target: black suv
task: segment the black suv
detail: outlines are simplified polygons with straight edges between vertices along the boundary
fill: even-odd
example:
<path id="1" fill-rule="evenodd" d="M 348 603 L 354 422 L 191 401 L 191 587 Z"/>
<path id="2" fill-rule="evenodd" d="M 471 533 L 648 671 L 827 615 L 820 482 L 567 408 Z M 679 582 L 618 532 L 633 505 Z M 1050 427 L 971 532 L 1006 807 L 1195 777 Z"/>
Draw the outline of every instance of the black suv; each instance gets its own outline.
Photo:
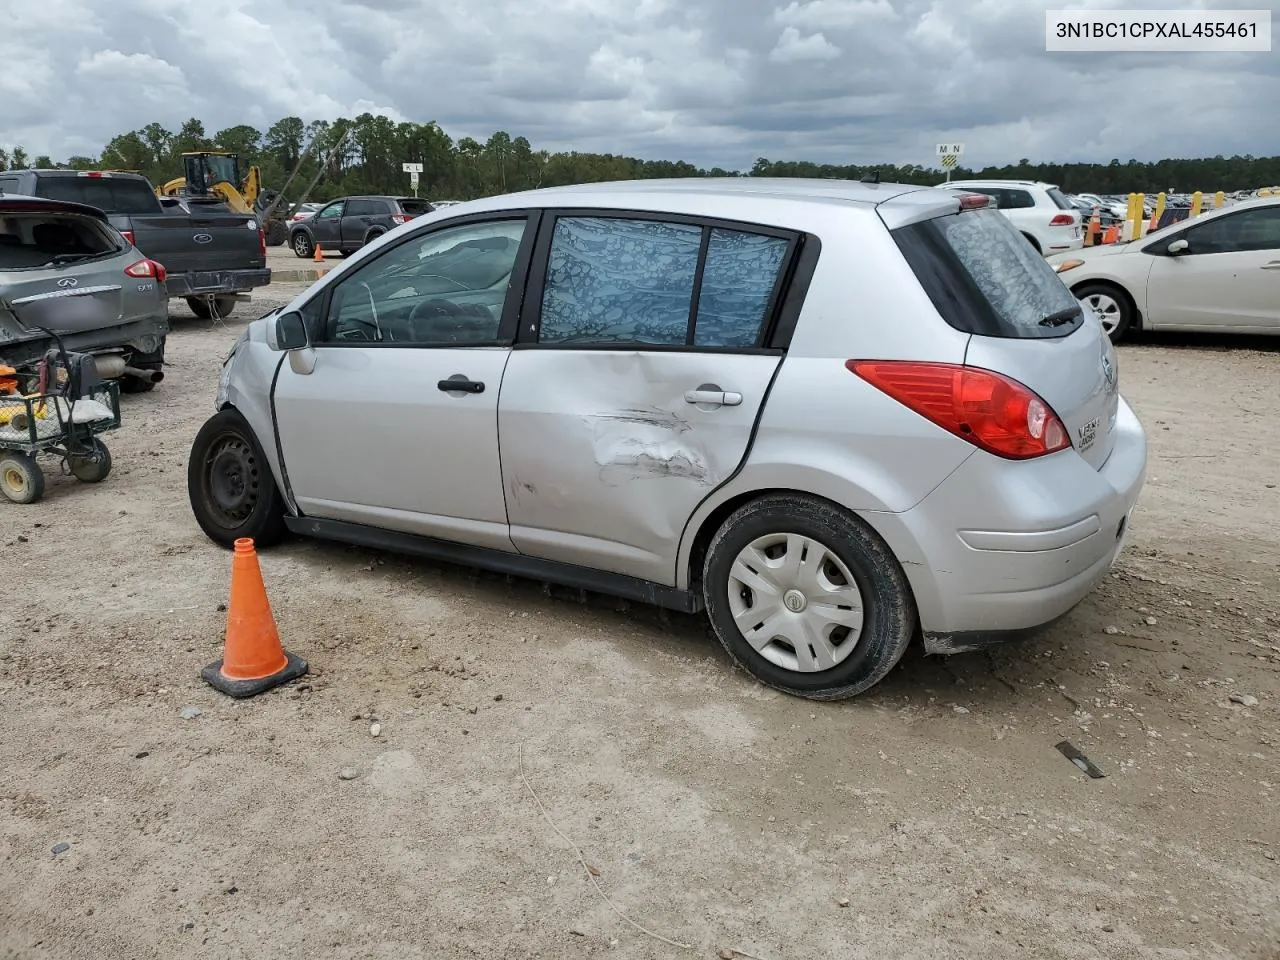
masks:
<path id="1" fill-rule="evenodd" d="M 289 242 L 297 257 L 311 258 L 318 244 L 325 251 L 337 251 L 345 255 L 353 252 L 377 237 L 415 217 L 435 211 L 428 200 L 409 197 L 377 196 L 356 196 L 338 199 L 322 207 L 312 217 L 291 226 Z"/>

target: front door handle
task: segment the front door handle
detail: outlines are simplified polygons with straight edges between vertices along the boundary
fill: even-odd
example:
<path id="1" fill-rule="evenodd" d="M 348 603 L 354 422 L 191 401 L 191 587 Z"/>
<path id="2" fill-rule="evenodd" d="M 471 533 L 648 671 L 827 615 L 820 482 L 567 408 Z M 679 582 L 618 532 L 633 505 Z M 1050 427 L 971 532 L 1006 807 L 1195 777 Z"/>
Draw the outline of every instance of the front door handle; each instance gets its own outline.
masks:
<path id="1" fill-rule="evenodd" d="M 684 398 L 687 403 L 694 405 L 736 406 L 741 404 L 743 400 L 742 394 L 735 392 L 730 392 L 715 390 L 699 389 L 685 392 Z"/>
<path id="2" fill-rule="evenodd" d="M 1280 270 L 1280 260 L 1272 261 L 1267 263 L 1262 266 L 1262 269 L 1275 270 Z"/>
<path id="3" fill-rule="evenodd" d="M 443 392 L 453 393 L 454 392 L 476 394 L 484 393 L 485 383 L 467 379 L 462 375 L 455 375 L 451 378 L 438 381 L 437 388 Z"/>

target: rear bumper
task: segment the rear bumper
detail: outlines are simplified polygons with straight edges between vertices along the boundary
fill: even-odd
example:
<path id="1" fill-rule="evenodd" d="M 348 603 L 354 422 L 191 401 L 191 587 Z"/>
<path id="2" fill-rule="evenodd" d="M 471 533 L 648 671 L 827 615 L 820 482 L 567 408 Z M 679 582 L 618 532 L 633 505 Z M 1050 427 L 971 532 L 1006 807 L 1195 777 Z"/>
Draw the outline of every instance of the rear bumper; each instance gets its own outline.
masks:
<path id="1" fill-rule="evenodd" d="M 902 514 L 865 514 L 898 555 L 914 590 L 927 648 L 933 652 L 958 652 L 1034 631 L 1067 614 L 1106 576 L 1124 547 L 1134 507 L 1145 479 L 1147 459 L 1145 431 L 1123 398 L 1117 413 L 1114 450 L 1101 470 L 1095 470 L 1071 450 L 1034 461 L 1015 463 L 977 452 L 915 508 Z"/>
<path id="2" fill-rule="evenodd" d="M 169 331 L 167 313 L 160 313 L 115 326 L 71 333 L 58 332 L 62 344 L 68 352 L 95 354 L 113 352 L 127 354 L 155 354 L 163 349 L 164 339 Z M 11 365 L 23 365 L 39 360 L 46 351 L 59 345 L 51 337 L 42 337 L 14 342 L 0 342 L 0 359 Z"/>
<path id="3" fill-rule="evenodd" d="M 271 268 L 253 270 L 192 271 L 187 273 L 167 275 L 166 285 L 169 297 L 174 298 L 193 296 L 226 294 L 247 291 L 257 287 L 268 285 L 271 281 Z"/>

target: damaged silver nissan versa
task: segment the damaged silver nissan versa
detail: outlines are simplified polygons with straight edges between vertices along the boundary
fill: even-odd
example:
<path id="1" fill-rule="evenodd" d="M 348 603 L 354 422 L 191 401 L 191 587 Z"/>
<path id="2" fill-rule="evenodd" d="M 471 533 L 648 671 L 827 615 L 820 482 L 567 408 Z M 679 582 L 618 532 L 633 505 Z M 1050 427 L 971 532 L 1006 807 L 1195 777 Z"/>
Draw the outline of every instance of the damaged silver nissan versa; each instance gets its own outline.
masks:
<path id="1" fill-rule="evenodd" d="M 917 635 L 930 652 L 956 653 L 1014 637 L 1068 613 L 1109 570 L 1121 549 L 1146 470 L 1146 434 L 1119 392 L 1117 357 L 1099 323 L 983 195 L 888 184 L 744 178 L 595 184 L 487 198 L 419 217 L 370 244 L 287 306 L 251 325 L 225 361 L 214 414 L 195 439 L 189 462 L 189 497 L 199 525 L 220 545 L 248 536 L 265 545 L 289 532 L 440 558 L 707 614 L 730 656 L 762 682 L 807 698 L 853 697 L 883 679 Z"/>

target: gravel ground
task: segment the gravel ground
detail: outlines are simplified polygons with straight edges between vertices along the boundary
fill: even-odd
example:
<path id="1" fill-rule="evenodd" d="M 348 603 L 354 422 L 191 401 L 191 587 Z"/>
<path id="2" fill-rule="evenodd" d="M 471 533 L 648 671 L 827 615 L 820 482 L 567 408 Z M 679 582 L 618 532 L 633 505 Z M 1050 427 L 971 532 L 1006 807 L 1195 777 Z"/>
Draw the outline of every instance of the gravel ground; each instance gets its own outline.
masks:
<path id="1" fill-rule="evenodd" d="M 1126 553 L 1108 582 L 1043 637 L 988 655 L 909 659 L 883 684 L 857 701 L 819 706 L 768 691 L 732 669 L 701 620 L 543 589 L 537 584 L 334 545 L 292 540 L 261 559 L 285 645 L 313 664 L 307 681 L 243 703 L 218 696 L 197 675 L 220 651 L 230 558 L 202 537 L 185 502 L 185 461 L 192 436 L 211 411 L 218 363 L 245 321 L 239 314 L 221 326 L 175 317 L 168 379 L 151 394 L 126 398 L 125 426 L 109 438 L 117 469 L 96 488 L 51 474 L 47 500 L 26 508 L 0 503 L 0 538 L 9 572 L 0 668 L 0 956 L 29 960 L 99 958 L 711 957 L 808 958 L 1280 958 L 1280 597 L 1280 460 L 1274 414 L 1280 342 L 1166 339 L 1121 348 L 1122 386 L 1150 431 L 1152 468 Z M 1054 749 L 1068 738 L 1108 774 L 1091 781 Z M 273 286 L 260 295 L 248 317 L 296 292 Z"/>

